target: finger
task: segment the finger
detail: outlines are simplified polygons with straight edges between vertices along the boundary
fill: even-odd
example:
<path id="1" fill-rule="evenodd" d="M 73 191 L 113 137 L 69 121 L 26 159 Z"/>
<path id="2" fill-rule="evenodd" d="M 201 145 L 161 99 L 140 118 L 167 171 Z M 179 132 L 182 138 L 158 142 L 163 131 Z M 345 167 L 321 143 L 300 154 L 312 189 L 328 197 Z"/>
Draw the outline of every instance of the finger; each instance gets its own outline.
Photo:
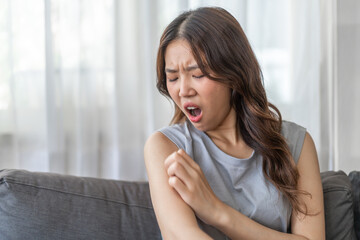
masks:
<path id="1" fill-rule="evenodd" d="M 186 203 L 187 201 L 186 195 L 187 197 L 187 188 L 185 184 L 179 178 L 175 176 L 171 176 L 168 181 L 170 186 L 174 188 L 174 189 L 181 197 Z"/>
<path id="2" fill-rule="evenodd" d="M 184 157 L 185 156 L 181 156 L 177 151 L 168 156 L 164 163 L 165 164 L 165 168 L 168 172 L 169 167 L 176 162 L 178 162 L 182 164 L 186 169 L 190 169 L 192 167 Z"/>
<path id="3" fill-rule="evenodd" d="M 188 185 L 190 181 L 191 177 L 188 171 L 189 170 L 191 170 L 189 166 L 185 166 L 188 164 L 182 159 L 180 161 L 176 161 L 171 164 L 168 169 L 167 172 L 170 177 L 172 176 L 176 176 L 177 177 L 186 185 Z"/>
<path id="4" fill-rule="evenodd" d="M 188 188 L 192 188 L 193 184 L 191 184 L 195 181 L 196 183 L 198 179 L 201 178 L 202 174 L 200 167 L 196 164 L 189 164 L 189 162 L 193 162 L 193 161 L 189 156 L 187 157 L 191 160 L 186 160 L 183 154 L 187 154 L 182 150 L 182 153 L 176 152 L 170 155 L 166 161 L 165 169 L 166 169 L 168 176 L 177 175 L 185 184 Z"/>
<path id="5" fill-rule="evenodd" d="M 194 180 L 198 179 L 198 177 L 202 178 L 203 174 L 203 173 L 199 165 L 182 149 L 178 149 L 177 154 L 183 159 L 186 164 L 182 164 L 187 168 L 189 174 Z"/>
<path id="6" fill-rule="evenodd" d="M 174 152 L 167 157 L 164 162 L 165 169 L 167 170 L 172 163 L 175 162 L 178 154 L 176 150 L 175 152 Z"/>
<path id="7" fill-rule="evenodd" d="M 183 157 L 191 168 L 188 172 L 191 177 L 191 179 L 196 181 L 197 183 L 200 178 L 205 185 L 206 186 L 210 188 L 210 186 L 200 166 L 182 149 L 180 149 L 176 152 Z M 193 185 L 189 184 L 187 186 L 191 192 L 192 186 Z"/>
<path id="8" fill-rule="evenodd" d="M 191 167 L 196 170 L 200 170 L 200 168 L 198 164 L 182 149 L 180 149 L 176 152 L 181 156 L 182 156 Z"/>

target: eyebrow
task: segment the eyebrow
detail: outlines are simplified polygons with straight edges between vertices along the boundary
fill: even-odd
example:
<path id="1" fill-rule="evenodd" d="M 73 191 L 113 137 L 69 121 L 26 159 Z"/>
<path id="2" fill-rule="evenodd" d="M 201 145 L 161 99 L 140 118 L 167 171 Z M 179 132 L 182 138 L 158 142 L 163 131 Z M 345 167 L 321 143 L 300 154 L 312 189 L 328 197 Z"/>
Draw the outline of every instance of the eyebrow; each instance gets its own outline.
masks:
<path id="1" fill-rule="evenodd" d="M 185 71 L 186 71 L 188 72 L 199 68 L 198 65 L 192 65 L 187 67 L 186 66 Z M 177 73 L 178 71 L 178 70 L 167 68 L 166 67 L 165 72 L 170 73 Z"/>

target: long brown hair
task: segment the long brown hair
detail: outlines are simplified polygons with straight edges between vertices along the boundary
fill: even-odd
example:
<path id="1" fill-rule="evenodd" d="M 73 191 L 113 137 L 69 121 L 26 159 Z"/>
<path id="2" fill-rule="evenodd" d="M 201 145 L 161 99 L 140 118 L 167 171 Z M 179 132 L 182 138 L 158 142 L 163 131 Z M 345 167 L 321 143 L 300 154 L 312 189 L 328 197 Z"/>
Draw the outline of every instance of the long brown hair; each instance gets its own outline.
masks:
<path id="1" fill-rule="evenodd" d="M 221 82 L 229 86 L 232 91 L 231 103 L 236 112 L 237 120 L 237 127 L 247 145 L 263 155 L 263 172 L 266 178 L 274 184 L 276 188 L 284 194 L 292 205 L 295 211 L 307 214 L 306 206 L 299 200 L 299 193 L 305 193 L 297 189 L 299 174 L 291 155 L 290 151 L 285 139 L 281 134 L 282 117 L 279 111 L 275 106 L 268 102 L 263 84 L 262 73 L 258 62 L 247 38 L 238 22 L 232 15 L 222 8 L 212 8 L 206 7 L 182 13 L 167 26 L 161 38 L 157 58 L 157 89 L 164 95 L 170 98 L 166 85 L 165 64 L 165 52 L 169 43 L 177 39 L 185 39 L 189 44 L 195 59 L 203 74 L 213 80 Z M 175 113 L 171 123 L 177 123 L 184 120 L 185 116 L 179 108 L 174 103 Z"/>

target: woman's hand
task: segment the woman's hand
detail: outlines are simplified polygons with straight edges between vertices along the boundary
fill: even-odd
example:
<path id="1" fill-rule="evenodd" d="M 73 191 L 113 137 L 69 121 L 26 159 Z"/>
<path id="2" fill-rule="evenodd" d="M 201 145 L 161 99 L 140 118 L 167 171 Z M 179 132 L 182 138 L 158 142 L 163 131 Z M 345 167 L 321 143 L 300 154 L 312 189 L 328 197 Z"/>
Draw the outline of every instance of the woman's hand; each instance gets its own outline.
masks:
<path id="1" fill-rule="evenodd" d="M 169 185 L 174 188 L 181 197 L 194 211 L 199 218 L 207 224 L 214 225 L 218 215 L 217 213 L 221 213 L 221 209 L 223 204 L 215 195 L 207 181 L 206 178 L 201 169 L 194 161 L 184 150 L 180 149 L 169 156 L 165 161 L 165 168 L 167 171 L 169 178 Z"/>
<path id="2" fill-rule="evenodd" d="M 171 154 L 178 150 L 178 147 L 169 139 L 163 134 L 159 132 L 156 132 L 150 136 L 145 145 L 144 150 L 144 157 L 149 180 L 149 186 L 151 195 L 151 199 L 163 239 L 211 239 L 205 232 L 201 230 L 198 224 L 194 210 L 184 201 L 174 188 L 169 185 L 168 182 L 169 177 L 165 168 L 164 162 Z"/>

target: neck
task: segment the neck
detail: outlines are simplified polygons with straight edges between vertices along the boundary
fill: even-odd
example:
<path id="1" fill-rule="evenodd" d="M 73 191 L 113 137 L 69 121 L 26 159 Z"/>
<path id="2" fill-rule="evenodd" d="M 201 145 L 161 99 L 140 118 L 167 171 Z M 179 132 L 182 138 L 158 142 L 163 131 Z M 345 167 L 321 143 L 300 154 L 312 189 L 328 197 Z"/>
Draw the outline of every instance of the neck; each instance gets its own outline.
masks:
<path id="1" fill-rule="evenodd" d="M 235 145 L 238 144 L 243 141 L 243 139 L 237 127 L 236 114 L 235 110 L 232 108 L 229 113 L 228 115 L 220 125 L 215 129 L 206 132 L 207 135 L 214 141 L 220 141 L 231 145 Z"/>
<path id="2" fill-rule="evenodd" d="M 241 159 L 249 158 L 253 154 L 254 150 L 245 143 L 239 130 L 236 123 L 236 115 L 235 110 L 232 109 L 229 115 L 216 129 L 205 132 L 217 146 L 221 150 L 231 156 Z"/>

